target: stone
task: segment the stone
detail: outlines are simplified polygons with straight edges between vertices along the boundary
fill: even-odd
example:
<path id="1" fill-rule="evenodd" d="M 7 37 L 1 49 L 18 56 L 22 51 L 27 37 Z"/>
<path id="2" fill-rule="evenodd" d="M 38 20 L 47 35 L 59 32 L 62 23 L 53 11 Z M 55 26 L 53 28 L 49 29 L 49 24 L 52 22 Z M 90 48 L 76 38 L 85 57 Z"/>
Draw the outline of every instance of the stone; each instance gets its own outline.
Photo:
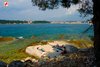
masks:
<path id="1" fill-rule="evenodd" d="M 66 46 L 66 51 L 70 53 L 77 52 L 78 50 L 78 48 L 74 46 L 70 45 L 66 45 L 65 48 Z"/>

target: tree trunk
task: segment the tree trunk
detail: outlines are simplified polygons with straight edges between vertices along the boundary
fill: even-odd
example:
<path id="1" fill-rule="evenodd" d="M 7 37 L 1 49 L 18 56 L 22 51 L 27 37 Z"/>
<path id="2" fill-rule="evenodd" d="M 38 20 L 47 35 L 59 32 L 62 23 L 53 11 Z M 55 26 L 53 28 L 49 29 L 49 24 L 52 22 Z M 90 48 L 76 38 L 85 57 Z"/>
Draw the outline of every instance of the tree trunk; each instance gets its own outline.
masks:
<path id="1" fill-rule="evenodd" d="M 95 63 L 96 62 L 97 67 L 100 67 L 100 0 L 93 0 L 93 4 L 94 2 L 93 7 L 93 15 L 94 15 L 93 19 L 94 33 L 94 50 L 96 59 Z"/>

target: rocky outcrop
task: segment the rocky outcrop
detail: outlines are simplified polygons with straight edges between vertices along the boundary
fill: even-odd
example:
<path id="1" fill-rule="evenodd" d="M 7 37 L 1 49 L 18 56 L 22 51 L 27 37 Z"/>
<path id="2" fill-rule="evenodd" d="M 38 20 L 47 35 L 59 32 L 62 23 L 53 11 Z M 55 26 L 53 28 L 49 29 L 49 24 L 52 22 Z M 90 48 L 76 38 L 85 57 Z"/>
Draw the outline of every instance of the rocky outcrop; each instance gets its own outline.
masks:
<path id="1" fill-rule="evenodd" d="M 34 58 L 28 57 L 23 61 L 18 60 L 14 61 L 13 61 L 9 64 L 8 65 L 8 66 L 7 65 L 7 64 L 1 61 L 0 62 L 0 67 L 88 67 L 95 67 L 95 63 L 94 62 L 95 58 L 94 55 L 93 48 L 92 48 L 88 49 L 89 50 L 82 52 L 84 51 L 79 51 L 75 53 L 73 53 L 65 54 L 64 56 L 60 56 L 55 58 L 49 58 L 45 57 L 47 58 L 43 58 L 36 60 L 32 59 Z"/>
<path id="2" fill-rule="evenodd" d="M 66 51 L 70 53 L 73 53 L 78 51 L 79 49 L 77 47 L 70 45 L 66 45 L 65 48 L 66 46 Z"/>
<path id="3" fill-rule="evenodd" d="M 28 55 L 36 56 L 40 58 L 47 57 L 51 58 L 58 57 L 60 55 L 68 53 L 73 53 L 78 51 L 78 48 L 75 47 L 71 45 L 62 45 L 56 44 L 58 45 L 40 45 L 34 46 L 30 46 L 26 48 L 26 53 L 30 54 Z"/>

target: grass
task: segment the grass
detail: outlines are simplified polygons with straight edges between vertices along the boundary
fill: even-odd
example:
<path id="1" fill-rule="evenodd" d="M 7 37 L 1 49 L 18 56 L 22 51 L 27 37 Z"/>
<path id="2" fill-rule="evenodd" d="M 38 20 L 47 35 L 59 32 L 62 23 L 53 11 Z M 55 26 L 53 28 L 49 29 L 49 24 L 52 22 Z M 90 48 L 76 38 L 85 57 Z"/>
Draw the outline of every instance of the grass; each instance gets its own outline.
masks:
<path id="1" fill-rule="evenodd" d="M 73 44 L 78 48 L 88 48 L 93 47 L 93 41 L 92 41 L 89 39 L 74 39 L 76 40 L 71 40 L 66 42 Z"/>
<path id="2" fill-rule="evenodd" d="M 35 42 L 37 42 L 35 38 L 35 40 L 33 39 L 25 39 L 21 40 L 17 40 L 13 42 L 9 43 L 4 44 L 6 43 L 2 44 L 0 44 L 0 60 L 4 61 L 8 63 L 12 61 L 13 60 L 17 60 L 22 59 L 28 57 L 29 57 L 29 55 L 25 53 L 25 48 L 33 43 L 35 44 Z"/>

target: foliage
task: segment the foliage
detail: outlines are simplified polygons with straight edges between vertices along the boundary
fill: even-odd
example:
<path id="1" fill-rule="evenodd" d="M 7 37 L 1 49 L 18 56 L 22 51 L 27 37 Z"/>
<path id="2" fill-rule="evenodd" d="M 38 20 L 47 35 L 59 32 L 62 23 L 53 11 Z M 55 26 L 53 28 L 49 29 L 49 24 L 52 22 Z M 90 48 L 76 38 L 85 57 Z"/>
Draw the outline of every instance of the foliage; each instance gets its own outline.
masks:
<path id="1" fill-rule="evenodd" d="M 51 23 L 48 21 L 34 21 L 31 23 Z"/>
<path id="2" fill-rule="evenodd" d="M 58 8 L 59 4 L 60 5 L 64 7 L 68 7 L 67 8 L 71 6 L 71 3 L 77 4 L 80 0 L 32 0 L 32 2 L 34 6 L 38 6 L 40 10 L 41 9 L 44 10 L 49 9 L 53 9 Z"/>
<path id="3" fill-rule="evenodd" d="M 65 8 L 68 8 L 74 4 L 77 5 L 75 4 L 79 4 L 79 6 L 80 6 L 78 10 L 82 15 L 87 16 L 89 13 L 89 15 L 93 14 L 93 6 L 92 8 L 93 4 L 91 0 L 32 0 L 33 7 L 34 6 L 38 6 L 40 10 L 52 9 L 56 9 L 60 7 L 61 6 Z"/>
<path id="4" fill-rule="evenodd" d="M 13 60 L 20 60 L 25 58 L 29 56 L 29 54 L 28 56 L 25 52 L 25 48 L 31 44 L 33 41 L 34 43 L 34 39 L 24 39 L 22 40 L 17 40 L 10 43 L 5 44 L 4 42 L 4 44 L 0 44 L 0 60 L 2 60 L 8 63 L 12 61 Z"/>
<path id="5" fill-rule="evenodd" d="M 23 21 L 15 20 L 0 20 L 0 24 L 12 24 L 16 23 L 17 24 L 23 23 L 27 23 L 27 21 Z"/>
<path id="6" fill-rule="evenodd" d="M 15 20 L 0 20 L 0 24 L 27 24 L 28 22 L 29 21 L 25 21 Z M 37 23 L 51 23 L 48 21 L 33 21 L 31 22 L 36 24 Z"/>

